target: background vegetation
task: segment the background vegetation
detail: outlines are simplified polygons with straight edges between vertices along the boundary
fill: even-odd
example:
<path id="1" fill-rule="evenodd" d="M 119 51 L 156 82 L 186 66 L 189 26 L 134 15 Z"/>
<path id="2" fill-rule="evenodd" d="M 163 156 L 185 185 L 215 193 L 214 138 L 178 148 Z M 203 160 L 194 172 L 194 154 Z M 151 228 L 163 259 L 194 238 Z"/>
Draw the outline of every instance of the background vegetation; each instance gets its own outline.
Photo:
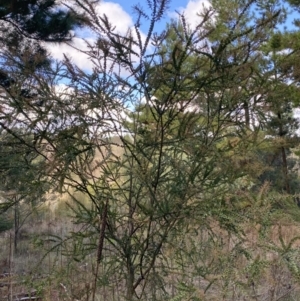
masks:
<path id="1" fill-rule="evenodd" d="M 63 10 L 53 1 L 4 1 L 0 6 L 0 69 L 1 105 L 0 109 L 1 235 L 0 272 L 3 278 L 1 292 L 4 300 L 14 300 L 21 294 L 37 295 L 47 300 L 297 300 L 300 296 L 299 209 L 299 148 L 298 125 L 293 112 L 299 105 L 299 21 L 295 19 L 293 29 L 281 29 L 288 18 L 300 8 L 297 2 L 251 0 L 244 1 L 217 0 L 199 13 L 199 24 L 195 27 L 190 26 L 182 13 L 168 24 L 164 31 L 156 33 L 155 27 L 167 11 L 168 0 L 147 1 L 149 16 L 141 6 L 135 6 L 136 24 L 124 35 L 118 33 L 105 16 L 97 14 L 95 1 L 79 0 L 64 3 Z M 66 54 L 63 61 L 54 61 L 47 53 L 46 42 L 67 43 L 72 37 L 69 31 L 77 26 L 89 28 L 97 38 L 94 42 L 87 42 L 85 53 L 93 64 L 93 70 L 81 70 Z M 142 20 L 149 24 L 148 34 L 143 36 L 140 26 Z"/>

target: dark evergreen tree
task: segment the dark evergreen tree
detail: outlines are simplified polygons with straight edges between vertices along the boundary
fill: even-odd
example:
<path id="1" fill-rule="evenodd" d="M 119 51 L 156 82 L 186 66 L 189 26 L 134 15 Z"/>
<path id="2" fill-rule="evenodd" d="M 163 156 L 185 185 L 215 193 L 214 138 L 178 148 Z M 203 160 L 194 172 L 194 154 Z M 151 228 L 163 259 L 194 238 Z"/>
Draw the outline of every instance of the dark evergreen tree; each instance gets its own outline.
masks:
<path id="1" fill-rule="evenodd" d="M 72 10 L 66 10 L 59 6 L 58 1 L 52 0 L 5 0 L 0 3 L 0 22 L 1 39 L 2 43 L 11 43 L 19 35 L 32 39 L 47 41 L 60 42 L 71 38 L 70 30 L 74 29 L 75 26 L 81 26 L 84 22 L 84 18 Z M 11 38 L 7 42 L 7 36 Z M 6 36 L 2 36 L 4 32 Z"/>
<path id="2" fill-rule="evenodd" d="M 8 70 L 13 61 L 18 64 L 19 69 L 27 73 L 32 73 L 35 69 L 49 66 L 50 60 L 44 47 L 40 42 L 63 42 L 72 39 L 71 30 L 86 23 L 83 15 L 78 13 L 73 9 L 67 9 L 54 0 L 7 0 L 0 3 L 0 44 L 1 48 L 0 53 L 1 58 L 0 69 L 0 87 L 10 90 L 12 84 L 16 83 L 16 77 L 12 74 L 15 70 Z M 27 98 L 33 97 L 28 89 L 24 88 L 18 92 L 19 96 Z"/>
<path id="3" fill-rule="evenodd" d="M 41 200 L 47 187 L 40 183 L 41 178 L 34 172 L 39 164 L 33 164 L 34 159 L 38 161 L 42 158 L 41 154 L 35 147 L 33 132 L 29 128 L 22 127 L 22 123 L 15 114 L 16 127 L 12 129 L 6 128 L 8 117 L 13 111 L 17 114 L 22 111 L 31 120 L 29 116 L 44 103 L 38 96 L 36 88 L 38 79 L 46 70 L 50 71 L 51 60 L 46 50 L 44 42 L 52 42 L 59 43 L 71 40 L 73 36 L 71 31 L 85 23 L 85 18 L 73 9 L 64 7 L 56 0 L 2 0 L 0 4 L 0 92 L 3 96 L 0 108 L 1 121 L 0 140 L 0 173 L 1 177 L 0 190 L 4 200 L 0 207 L 0 215 L 14 207 L 14 239 L 15 251 L 17 248 L 18 234 L 25 218 L 21 211 L 22 204 L 30 202 L 33 204 L 35 200 Z"/>
<path id="4" fill-rule="evenodd" d="M 19 232 L 22 226 L 33 211 L 37 204 L 41 202 L 42 198 L 48 187 L 46 183 L 37 172 L 43 162 L 43 157 L 38 155 L 32 148 L 31 152 L 26 145 L 30 143 L 33 138 L 32 135 L 28 135 L 18 128 L 14 134 L 18 133 L 17 136 L 3 131 L 0 137 L 0 173 L 1 177 L 0 184 L 0 195 L 2 199 L 0 206 L 0 216 L 6 216 L 9 212 L 13 211 L 14 229 L 14 247 L 16 252 L 17 250 Z"/>

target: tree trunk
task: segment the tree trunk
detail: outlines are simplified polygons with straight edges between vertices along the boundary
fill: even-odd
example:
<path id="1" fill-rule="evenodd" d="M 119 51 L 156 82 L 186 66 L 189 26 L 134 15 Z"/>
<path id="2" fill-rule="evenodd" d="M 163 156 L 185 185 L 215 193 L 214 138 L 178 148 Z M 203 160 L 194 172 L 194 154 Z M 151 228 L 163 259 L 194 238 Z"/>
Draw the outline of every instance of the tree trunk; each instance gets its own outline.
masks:
<path id="1" fill-rule="evenodd" d="M 129 301 L 133 301 L 134 291 L 134 274 L 133 269 L 131 265 L 131 263 L 129 267 L 128 265 L 128 276 L 126 286 L 126 300 Z"/>
<path id="2" fill-rule="evenodd" d="M 20 224 L 20 219 L 19 208 L 17 199 L 15 199 L 14 214 L 14 250 L 15 254 L 17 254 L 18 248 L 18 240 Z"/>
<path id="3" fill-rule="evenodd" d="M 283 170 L 285 185 L 285 189 L 288 194 L 290 194 L 291 193 L 289 181 L 288 172 L 287 160 L 285 148 L 283 147 L 281 148 L 282 158 L 283 166 Z"/>
<path id="4" fill-rule="evenodd" d="M 284 146 L 281 147 L 281 148 L 282 161 L 282 165 L 284 180 L 285 184 L 284 184 L 286 192 L 289 194 L 291 193 L 288 174 L 288 169 L 286 151 Z M 281 113 L 278 113 L 277 115 L 280 122 L 279 123 L 279 136 L 281 137 L 285 136 L 284 135 L 282 124 L 282 118 Z"/>
<path id="5" fill-rule="evenodd" d="M 243 107 L 244 107 L 245 115 L 245 124 L 248 129 L 250 126 L 250 115 L 249 106 L 248 102 L 244 102 Z"/>

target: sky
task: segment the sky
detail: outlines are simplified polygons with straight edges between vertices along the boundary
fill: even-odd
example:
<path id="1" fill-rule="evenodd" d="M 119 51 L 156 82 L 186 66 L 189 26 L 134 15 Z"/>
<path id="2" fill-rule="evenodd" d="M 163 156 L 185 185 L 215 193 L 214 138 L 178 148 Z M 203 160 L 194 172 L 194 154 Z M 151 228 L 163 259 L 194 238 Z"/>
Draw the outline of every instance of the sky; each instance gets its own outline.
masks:
<path id="1" fill-rule="evenodd" d="M 117 31 L 122 34 L 126 34 L 128 28 L 132 28 L 135 22 L 136 15 L 134 13 L 133 6 L 138 4 L 144 8 L 146 12 L 150 12 L 147 6 L 147 0 L 113 0 L 107 1 L 103 0 L 98 2 L 97 13 L 101 15 L 105 14 L 111 23 L 115 26 Z M 209 0 L 171 0 L 167 12 L 162 20 L 157 25 L 156 23 L 155 31 L 160 32 L 165 28 L 166 23 L 170 21 L 172 18 L 176 18 L 178 15 L 176 11 L 184 14 L 188 23 L 192 26 L 199 23 L 199 17 L 197 14 L 203 10 L 203 6 L 209 7 Z M 47 47 L 54 58 L 60 60 L 64 59 L 64 54 L 67 54 L 78 67 L 86 71 L 92 70 L 93 65 L 84 54 L 69 46 L 64 44 L 59 45 L 55 44 L 49 45 L 48 43 L 46 47 Z M 73 39 L 73 46 L 75 46 L 79 49 L 85 50 L 87 49 L 85 41 L 81 38 L 84 38 L 91 43 L 95 40 L 95 36 L 85 30 L 76 33 L 77 37 Z M 142 20 L 141 26 L 142 34 L 142 38 L 146 36 L 149 24 L 146 20 Z M 291 22 L 287 23 L 291 26 Z"/>
<path id="2" fill-rule="evenodd" d="M 146 0 L 125 0 L 105 1 L 101 0 L 97 8 L 97 12 L 100 14 L 105 14 L 113 25 L 114 25 L 119 32 L 125 34 L 129 28 L 133 26 L 135 22 L 135 16 L 133 8 L 134 5 L 138 4 L 145 8 L 147 12 L 147 4 Z M 172 0 L 169 6 L 166 14 L 162 21 L 156 25 L 155 31 L 159 32 L 165 28 L 166 23 L 177 16 L 176 11 L 185 14 L 186 18 L 191 25 L 196 24 L 199 19 L 197 15 L 203 9 L 203 5 L 208 6 L 208 0 Z M 59 45 L 55 44 L 49 45 L 48 43 L 46 47 L 47 47 L 54 58 L 59 60 L 63 60 L 63 53 L 67 54 L 78 67 L 87 71 L 92 69 L 92 64 L 83 53 L 81 53 L 69 46 L 64 44 Z M 74 38 L 73 45 L 83 50 L 86 49 L 86 43 L 81 39 L 84 38 L 91 42 L 96 38 L 86 31 L 77 32 L 78 37 Z M 146 36 L 149 25 L 144 19 L 141 25 L 142 35 Z"/>
<path id="3" fill-rule="evenodd" d="M 115 26 L 117 31 L 122 34 L 126 34 L 128 28 L 132 28 L 135 22 L 136 15 L 134 13 L 133 6 L 138 4 L 147 9 L 147 1 L 145 0 L 120 0 L 116 0 L 106 1 L 102 0 L 97 8 L 97 13 L 101 15 L 105 14 L 111 23 Z M 184 14 L 187 22 L 192 26 L 199 23 L 199 17 L 197 14 L 203 10 L 203 6 L 209 7 L 209 0 L 175 0 L 171 1 L 168 9 L 162 21 L 155 26 L 155 31 L 160 32 L 165 28 L 167 22 L 170 22 L 171 19 L 177 17 L 176 11 Z M 48 46 L 49 44 L 46 45 L 55 59 L 62 60 L 64 54 L 71 58 L 73 62 L 80 68 L 86 71 L 91 71 L 93 67 L 93 63 L 89 60 L 85 54 L 65 44 L 55 45 Z M 86 31 L 77 32 L 77 36 L 74 40 L 73 45 L 80 49 L 85 50 L 86 48 L 86 44 L 83 38 L 91 42 L 95 40 L 95 36 L 85 30 Z M 150 23 L 144 20 L 140 27 L 145 38 Z M 296 117 L 300 119 L 300 111 L 295 113 Z"/>

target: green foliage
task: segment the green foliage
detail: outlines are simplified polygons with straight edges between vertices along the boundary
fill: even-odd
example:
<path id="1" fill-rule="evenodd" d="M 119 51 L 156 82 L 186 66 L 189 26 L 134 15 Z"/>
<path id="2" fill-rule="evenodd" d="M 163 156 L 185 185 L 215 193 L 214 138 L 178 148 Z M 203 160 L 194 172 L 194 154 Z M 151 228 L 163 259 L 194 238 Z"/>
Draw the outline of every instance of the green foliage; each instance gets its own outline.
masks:
<path id="1" fill-rule="evenodd" d="M 161 35 L 153 34 L 154 26 L 162 17 L 168 1 L 148 1 L 152 13 L 146 38 L 141 39 L 140 20 L 146 16 L 140 7 L 136 7 L 138 18 L 133 31 L 121 36 L 109 23 L 106 17 L 97 16 L 92 4 L 79 0 L 75 2 L 83 11 L 98 41 L 89 44 L 87 54 L 94 66 L 91 72 L 82 71 L 67 57 L 55 67 L 45 63 L 46 53 L 37 54 L 38 47 L 31 58 L 26 42 L 19 40 L 26 57 L 19 56 L 13 44 L 2 56 L 9 67 L 2 75 L 3 102 L 10 110 L 2 111 L 2 125 L 0 170 L 3 176 L 3 190 L 16 190 L 10 205 L 17 205 L 21 199 L 30 202 L 41 195 L 50 187 L 60 192 L 67 201 L 68 211 L 59 204 L 60 217 L 73 220 L 73 228 L 66 234 L 49 233 L 35 242 L 49 251 L 44 257 L 55 253 L 67 267 L 59 274 L 67 280 L 65 294 L 72 298 L 67 288 L 73 285 L 68 277 L 88 261 L 92 287 L 85 290 L 93 295 L 118 292 L 118 298 L 126 300 L 200 300 L 227 299 L 240 300 L 259 295 L 257 290 L 262 290 L 259 279 L 267 279 L 271 263 L 270 254 L 280 260 L 289 276 L 298 277 L 298 254 L 295 248 L 296 237 L 287 239 L 280 233 L 274 239 L 274 229 L 284 221 L 298 220 L 298 213 L 292 197 L 298 182 L 289 157 L 290 149 L 299 146 L 295 132 L 298 126 L 291 113 L 298 102 L 299 94 L 296 56 L 299 44 L 292 41 L 296 34 L 286 35 L 275 30 L 285 16 L 279 11 L 279 1 L 211 1 L 213 8 L 204 11 L 195 30 L 188 26 L 184 17 L 170 23 Z M 46 1 L 43 12 L 36 5 L 33 18 L 23 29 L 37 38 L 51 37 L 50 29 L 41 33 L 33 31 L 33 24 L 38 24 L 55 1 Z M 64 36 L 71 26 L 60 11 L 52 17 L 58 19 L 56 30 Z M 22 96 L 23 85 L 37 92 L 38 99 Z M 25 1 L 17 10 L 23 19 L 29 13 Z M 54 88 L 62 79 L 67 87 L 62 93 Z M 291 46 L 292 53 L 281 51 Z M 66 31 L 58 31 L 63 23 Z"/>
<path id="2" fill-rule="evenodd" d="M 0 233 L 11 229 L 13 228 L 13 221 L 6 216 L 2 214 L 0 218 Z"/>
<path id="3" fill-rule="evenodd" d="M 74 13 L 74 11 L 66 11 L 59 8 L 57 2 L 54 0 L 26 0 L 24 1 L 14 0 L 12 1 L 2 1 L 0 7 L 0 19 L 5 22 L 7 22 L 10 26 L 12 25 L 22 34 L 28 37 L 40 40 L 50 40 L 58 42 L 63 40 L 68 37 L 70 30 L 74 28 L 74 25 L 82 25 L 83 19 L 78 18 Z"/>
<path id="4" fill-rule="evenodd" d="M 0 169 L 2 176 L 0 188 L 4 193 L 7 192 L 9 199 L 9 195 L 13 196 L 17 195 L 21 196 L 21 200 L 25 196 L 33 202 L 36 197 L 41 197 L 46 190 L 48 185 L 44 182 L 42 178 L 37 175 L 37 170 L 39 170 L 43 164 L 43 160 L 39 160 L 39 155 L 32 151 L 30 151 L 24 143 L 31 144 L 33 137 L 19 130 L 18 134 L 14 133 L 14 135 L 3 132 L 0 138 L 0 150 L 1 156 L 0 165 Z M 13 201 L 11 205 L 15 204 Z M 17 134 L 19 138 L 16 138 Z"/>

